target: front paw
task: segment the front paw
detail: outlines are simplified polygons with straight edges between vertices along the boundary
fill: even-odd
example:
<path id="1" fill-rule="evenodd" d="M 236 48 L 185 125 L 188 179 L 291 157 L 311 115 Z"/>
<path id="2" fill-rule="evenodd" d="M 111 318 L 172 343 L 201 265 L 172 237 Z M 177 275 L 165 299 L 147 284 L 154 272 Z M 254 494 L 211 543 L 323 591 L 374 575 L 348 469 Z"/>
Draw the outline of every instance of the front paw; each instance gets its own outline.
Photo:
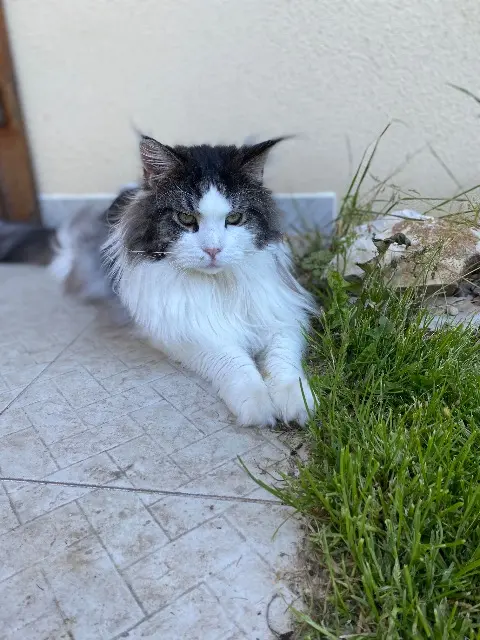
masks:
<path id="1" fill-rule="evenodd" d="M 269 386 L 270 396 L 274 405 L 276 417 L 283 422 L 296 422 L 303 426 L 314 411 L 315 405 L 315 400 L 307 380 L 304 378 L 299 378 L 288 382 L 278 382 L 272 381 Z"/>
<path id="2" fill-rule="evenodd" d="M 260 384 L 256 383 L 251 385 L 243 385 L 238 388 L 230 390 L 227 396 L 223 398 L 230 410 L 237 417 L 237 423 L 241 426 L 272 426 L 276 423 L 275 410 L 267 388 L 264 383 Z"/>

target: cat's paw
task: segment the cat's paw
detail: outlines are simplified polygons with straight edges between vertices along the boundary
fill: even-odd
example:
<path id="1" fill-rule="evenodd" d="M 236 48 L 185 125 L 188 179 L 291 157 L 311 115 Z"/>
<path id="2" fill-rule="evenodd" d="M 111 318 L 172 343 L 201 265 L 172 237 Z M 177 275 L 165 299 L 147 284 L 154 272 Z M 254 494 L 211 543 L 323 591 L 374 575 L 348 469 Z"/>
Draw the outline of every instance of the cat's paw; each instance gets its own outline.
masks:
<path id="1" fill-rule="evenodd" d="M 240 426 L 272 426 L 276 423 L 275 409 L 265 384 L 252 384 L 238 389 L 227 398 L 225 400 L 231 411 L 236 416 L 237 422 Z"/>
<path id="2" fill-rule="evenodd" d="M 315 405 L 315 400 L 307 380 L 303 378 L 294 380 L 287 382 L 277 383 L 272 381 L 269 386 L 270 396 L 274 405 L 276 417 L 283 422 L 296 422 L 303 426 L 307 422 L 309 415 L 313 413 Z"/>

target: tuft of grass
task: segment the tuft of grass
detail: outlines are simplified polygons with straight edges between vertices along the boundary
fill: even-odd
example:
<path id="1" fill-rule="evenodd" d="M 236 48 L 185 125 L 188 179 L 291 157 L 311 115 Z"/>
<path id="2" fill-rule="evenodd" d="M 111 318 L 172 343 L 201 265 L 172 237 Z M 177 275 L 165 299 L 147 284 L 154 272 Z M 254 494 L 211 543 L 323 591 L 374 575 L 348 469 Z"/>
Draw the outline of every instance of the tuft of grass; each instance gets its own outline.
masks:
<path id="1" fill-rule="evenodd" d="M 338 273 L 331 273 L 324 314 L 311 338 L 311 385 L 320 402 L 309 428 L 310 457 L 295 479 L 285 477 L 283 489 L 270 489 L 286 503 L 308 517 L 311 561 L 327 570 L 325 592 L 313 594 L 314 604 L 310 619 L 304 616 L 304 638 L 454 639 L 480 637 L 480 346 L 476 332 L 470 327 L 448 327 L 432 333 L 428 328 L 428 314 L 418 306 L 412 292 L 393 293 L 375 272 L 369 275 L 362 293 L 354 303 L 349 302 L 348 285 Z"/>
<path id="2" fill-rule="evenodd" d="M 299 465 L 297 477 L 284 476 L 281 487 L 267 487 L 273 494 L 305 516 L 308 527 L 309 574 L 316 573 L 309 596 L 310 613 L 299 613 L 299 637 L 308 640 L 350 638 L 457 640 L 480 638 L 480 344 L 478 331 L 469 326 L 445 326 L 432 333 L 428 312 L 422 308 L 416 292 L 390 289 L 379 262 L 367 273 L 362 287 L 352 299 L 352 287 L 338 272 L 329 271 L 328 286 L 318 287 L 325 264 L 349 247 L 355 225 L 402 205 L 410 207 L 410 195 L 398 191 L 384 200 L 378 209 L 376 197 L 387 188 L 380 182 L 372 200 L 361 199 L 360 190 L 372 163 L 375 147 L 354 176 L 342 207 L 332 243 L 303 256 L 299 264 L 304 282 L 322 298 L 323 310 L 310 337 L 309 365 L 311 386 L 319 402 L 307 432 L 310 451 L 308 462 Z M 469 190 L 452 199 L 438 199 L 440 214 L 451 214 L 455 205 L 471 221 L 478 218 L 478 204 L 465 197 Z"/>

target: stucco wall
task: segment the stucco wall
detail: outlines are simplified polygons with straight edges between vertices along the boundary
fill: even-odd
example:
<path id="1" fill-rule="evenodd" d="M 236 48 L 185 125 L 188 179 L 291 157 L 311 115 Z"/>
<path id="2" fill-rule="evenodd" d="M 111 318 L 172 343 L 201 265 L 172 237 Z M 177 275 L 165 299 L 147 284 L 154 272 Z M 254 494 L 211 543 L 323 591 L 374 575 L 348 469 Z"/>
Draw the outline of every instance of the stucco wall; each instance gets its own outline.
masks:
<path id="1" fill-rule="evenodd" d="M 410 154 L 430 143 L 462 184 L 480 181 L 480 106 L 445 86 L 448 81 L 480 93 L 480 2 L 471 0 L 5 0 L 21 92 L 40 189 L 44 193 L 108 192 L 137 177 L 138 169 L 133 125 L 168 143 L 240 141 L 250 134 L 264 136 L 293 133 L 300 137 L 277 151 L 268 175 L 271 186 L 284 192 L 334 190 L 342 194 L 350 172 L 347 136 L 355 160 L 389 120 L 399 120 L 388 136 L 375 171 L 383 176 Z M 425 150 L 412 161 L 403 182 L 428 194 L 451 193 L 454 184 L 438 162 Z"/>

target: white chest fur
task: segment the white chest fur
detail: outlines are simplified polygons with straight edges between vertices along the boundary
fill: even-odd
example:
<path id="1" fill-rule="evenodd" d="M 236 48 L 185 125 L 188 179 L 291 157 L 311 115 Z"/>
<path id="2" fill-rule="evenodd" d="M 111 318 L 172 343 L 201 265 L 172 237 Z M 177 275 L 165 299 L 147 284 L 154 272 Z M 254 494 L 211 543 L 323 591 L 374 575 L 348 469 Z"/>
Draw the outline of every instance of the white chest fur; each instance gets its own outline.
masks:
<path id="1" fill-rule="evenodd" d="M 288 255 L 283 245 L 277 244 L 249 256 L 245 262 L 231 270 L 212 275 L 192 271 L 186 272 L 177 269 L 166 260 L 155 262 L 145 262 L 123 269 L 118 282 L 118 293 L 135 320 L 155 341 L 165 345 L 189 342 L 235 344 L 254 352 L 261 350 L 270 335 L 283 329 L 305 324 L 312 301 L 290 274 Z"/>

